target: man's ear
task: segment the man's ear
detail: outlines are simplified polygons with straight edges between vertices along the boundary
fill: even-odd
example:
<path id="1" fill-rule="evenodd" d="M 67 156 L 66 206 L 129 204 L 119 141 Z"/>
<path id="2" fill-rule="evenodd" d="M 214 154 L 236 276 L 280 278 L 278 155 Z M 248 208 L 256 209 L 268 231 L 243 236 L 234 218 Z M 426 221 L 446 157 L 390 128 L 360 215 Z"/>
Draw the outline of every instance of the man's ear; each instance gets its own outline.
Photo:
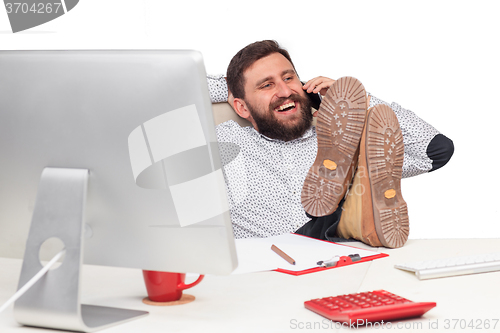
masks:
<path id="1" fill-rule="evenodd" d="M 233 108 L 238 115 L 243 118 L 251 121 L 251 115 L 244 100 L 243 100 L 239 98 L 235 98 L 232 100 L 232 104 Z"/>
<path id="2" fill-rule="evenodd" d="M 230 103 L 234 110 L 240 117 L 245 119 L 249 121 L 258 132 L 258 128 L 247 106 L 247 105 L 243 99 L 235 98 L 234 99 L 231 95 L 228 101 Z"/>

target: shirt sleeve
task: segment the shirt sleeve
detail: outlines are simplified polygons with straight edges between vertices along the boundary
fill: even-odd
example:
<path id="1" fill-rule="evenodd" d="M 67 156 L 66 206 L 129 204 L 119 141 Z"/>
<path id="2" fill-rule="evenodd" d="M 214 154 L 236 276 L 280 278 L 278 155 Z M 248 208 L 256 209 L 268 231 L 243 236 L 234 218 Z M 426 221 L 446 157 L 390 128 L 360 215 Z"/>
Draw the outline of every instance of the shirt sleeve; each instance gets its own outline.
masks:
<path id="1" fill-rule="evenodd" d="M 394 102 L 390 104 L 379 99 L 369 94 L 371 98 L 370 101 L 370 108 L 378 104 L 384 104 L 390 106 L 397 116 L 403 137 L 404 149 L 404 157 L 402 177 L 405 178 L 414 176 L 431 171 L 433 167 L 433 160 L 428 156 L 427 152 L 429 145 L 436 135 L 441 134 L 435 128 L 420 118 L 413 112 L 403 108 L 398 104 Z"/>
<path id="2" fill-rule="evenodd" d="M 210 97 L 212 103 L 226 102 L 228 98 L 228 89 L 226 80 L 223 75 L 207 75 L 207 80 Z"/>

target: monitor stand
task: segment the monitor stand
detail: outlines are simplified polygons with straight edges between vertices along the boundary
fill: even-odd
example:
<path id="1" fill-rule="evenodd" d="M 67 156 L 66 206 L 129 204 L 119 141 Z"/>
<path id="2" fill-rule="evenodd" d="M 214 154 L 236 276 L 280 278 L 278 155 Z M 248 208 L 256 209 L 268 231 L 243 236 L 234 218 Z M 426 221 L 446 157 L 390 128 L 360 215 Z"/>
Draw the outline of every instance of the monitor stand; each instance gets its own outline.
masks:
<path id="1" fill-rule="evenodd" d="M 49 271 L 22 296 L 16 302 L 14 308 L 14 315 L 16 320 L 23 325 L 84 332 L 91 332 L 102 329 L 147 315 L 148 312 L 80 304 L 80 281 L 83 255 L 84 215 L 86 203 L 89 170 L 83 169 L 53 168 L 44 168 L 39 185 L 19 282 L 19 288 L 26 284 L 31 278 L 43 268 L 39 258 L 39 252 L 43 242 L 50 238 L 57 237 L 64 243 L 66 251 L 65 257 L 60 267 Z"/>

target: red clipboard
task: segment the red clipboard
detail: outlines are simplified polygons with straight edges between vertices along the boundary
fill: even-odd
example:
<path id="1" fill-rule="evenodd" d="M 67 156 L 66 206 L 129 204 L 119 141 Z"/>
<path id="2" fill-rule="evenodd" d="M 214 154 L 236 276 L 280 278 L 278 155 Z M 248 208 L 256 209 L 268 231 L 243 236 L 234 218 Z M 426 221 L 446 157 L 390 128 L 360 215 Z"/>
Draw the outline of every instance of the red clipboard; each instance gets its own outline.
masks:
<path id="1" fill-rule="evenodd" d="M 326 267 L 319 266 L 312 268 L 299 271 L 288 270 L 280 268 L 274 270 L 274 271 L 287 274 L 298 276 L 302 275 L 316 272 L 326 270 L 337 268 L 359 263 L 370 261 L 381 258 L 388 257 L 389 255 L 385 253 L 377 253 L 370 256 L 363 257 L 359 260 L 353 262 L 350 257 L 346 256 L 342 256 L 336 266 Z M 359 249 L 352 246 L 322 240 L 319 241 L 324 241 L 329 243 L 333 243 L 339 245 L 350 247 L 354 249 Z M 311 238 L 311 237 L 300 235 L 301 236 Z"/>
<path id="2" fill-rule="evenodd" d="M 370 261 L 381 258 L 388 257 L 389 255 L 384 253 L 381 253 L 371 256 L 364 257 L 359 260 L 354 262 L 347 256 L 342 256 L 336 266 L 326 267 L 321 267 L 321 266 L 313 268 L 300 271 L 293 271 L 279 268 L 273 271 L 289 274 L 296 276 L 312 273 L 320 271 L 332 269 L 359 263 Z"/>

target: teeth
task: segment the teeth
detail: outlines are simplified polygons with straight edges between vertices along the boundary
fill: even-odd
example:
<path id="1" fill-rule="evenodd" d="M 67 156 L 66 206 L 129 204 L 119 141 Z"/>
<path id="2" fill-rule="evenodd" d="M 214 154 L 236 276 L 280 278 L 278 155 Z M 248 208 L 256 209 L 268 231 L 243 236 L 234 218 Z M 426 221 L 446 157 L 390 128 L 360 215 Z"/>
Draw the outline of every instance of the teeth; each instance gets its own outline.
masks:
<path id="1" fill-rule="evenodd" d="M 290 107 L 294 107 L 295 105 L 295 103 L 293 102 L 290 103 L 282 105 L 274 110 L 281 111 L 285 109 Z"/>

